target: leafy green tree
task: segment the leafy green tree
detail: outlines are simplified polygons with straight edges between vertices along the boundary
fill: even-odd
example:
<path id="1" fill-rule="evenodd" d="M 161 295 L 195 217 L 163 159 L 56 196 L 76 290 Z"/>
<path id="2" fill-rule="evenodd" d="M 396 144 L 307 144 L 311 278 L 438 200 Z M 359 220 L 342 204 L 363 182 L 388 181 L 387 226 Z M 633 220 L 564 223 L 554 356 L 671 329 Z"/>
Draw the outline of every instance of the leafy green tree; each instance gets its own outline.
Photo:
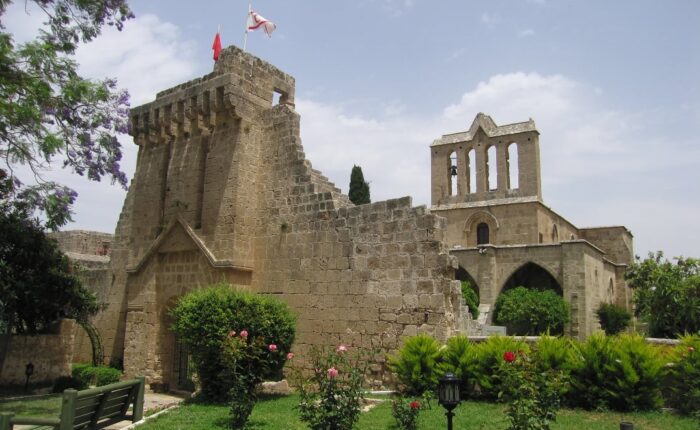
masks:
<path id="1" fill-rule="evenodd" d="M 476 292 L 469 281 L 461 281 L 461 291 L 466 304 L 473 319 L 476 320 L 479 315 L 479 299 Z"/>
<path id="2" fill-rule="evenodd" d="M 506 326 L 509 334 L 516 335 L 539 335 L 546 332 L 557 334 L 563 333 L 563 327 L 569 320 L 569 306 L 560 295 L 551 290 L 540 290 L 518 287 L 505 292 L 499 296 L 495 303 L 493 320 L 498 324 Z"/>
<path id="3" fill-rule="evenodd" d="M 12 183 L 0 169 L 0 261 L 0 319 L 6 331 L 34 334 L 43 330 L 59 319 L 65 317 L 85 321 L 98 310 L 94 295 L 86 290 L 72 272 L 72 268 L 66 256 L 59 249 L 55 241 L 49 239 L 37 221 L 29 218 L 27 213 L 15 207 L 6 198 Z"/>
<path id="4" fill-rule="evenodd" d="M 119 164 L 122 154 L 116 134 L 128 132 L 129 95 L 126 91 L 117 89 L 115 79 L 95 81 L 82 78 L 77 72 L 77 64 L 72 58 L 79 43 L 90 41 L 99 35 L 104 24 L 121 29 L 125 21 L 133 16 L 125 0 L 34 0 L 35 5 L 46 15 L 45 25 L 35 40 L 16 45 L 11 34 L 3 30 L 2 19 L 11 0 L 0 0 L 0 160 L 13 185 L 8 198 L 20 202 L 25 208 L 43 212 L 46 226 L 55 230 L 72 219 L 70 209 L 78 194 L 69 188 L 44 179 L 41 174 L 54 162 L 59 161 L 74 172 L 96 182 L 105 176 L 125 187 L 127 180 Z M 14 171 L 20 165 L 27 166 L 33 174 L 33 184 L 23 184 Z"/>
<path id="5" fill-rule="evenodd" d="M 602 303 L 596 311 L 596 314 L 599 320 L 601 327 L 607 335 L 614 335 L 620 333 L 628 327 L 632 316 L 626 309 L 614 304 Z"/>
<path id="6" fill-rule="evenodd" d="M 369 183 L 365 181 L 361 166 L 354 165 L 351 172 L 351 177 L 349 187 L 349 199 L 356 205 L 360 205 L 370 203 L 370 194 Z"/>
<path id="7" fill-rule="evenodd" d="M 674 337 L 688 333 L 700 333 L 700 260 L 691 258 L 677 258 L 675 263 L 665 258 L 662 251 L 655 253 L 650 253 L 646 259 L 642 260 L 638 257 L 634 263 L 629 267 L 625 275 L 629 285 L 634 291 L 635 314 L 649 324 L 649 334 L 654 337 Z"/>

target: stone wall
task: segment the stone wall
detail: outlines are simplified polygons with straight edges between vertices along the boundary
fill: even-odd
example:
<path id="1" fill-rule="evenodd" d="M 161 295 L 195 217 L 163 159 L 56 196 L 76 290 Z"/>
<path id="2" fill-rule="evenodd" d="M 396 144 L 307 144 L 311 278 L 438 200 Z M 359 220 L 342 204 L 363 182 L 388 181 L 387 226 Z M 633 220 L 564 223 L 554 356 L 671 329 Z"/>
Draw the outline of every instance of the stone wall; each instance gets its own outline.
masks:
<path id="1" fill-rule="evenodd" d="M 61 376 L 69 376 L 71 372 L 71 365 L 73 361 L 73 347 L 75 324 L 75 320 L 62 320 L 58 326 L 55 334 L 44 334 L 32 336 L 26 335 L 12 335 L 10 339 L 8 349 L 0 376 L 0 385 L 24 384 L 26 380 L 25 371 L 27 363 L 32 363 L 34 367 L 34 372 L 30 380 L 31 383 L 50 382 Z"/>
<path id="2" fill-rule="evenodd" d="M 113 235 L 108 233 L 80 230 L 72 230 L 68 231 L 51 232 L 47 235 L 57 241 L 60 249 L 65 253 L 71 253 L 89 255 L 101 255 L 99 256 L 109 255 L 111 244 L 113 240 Z"/>

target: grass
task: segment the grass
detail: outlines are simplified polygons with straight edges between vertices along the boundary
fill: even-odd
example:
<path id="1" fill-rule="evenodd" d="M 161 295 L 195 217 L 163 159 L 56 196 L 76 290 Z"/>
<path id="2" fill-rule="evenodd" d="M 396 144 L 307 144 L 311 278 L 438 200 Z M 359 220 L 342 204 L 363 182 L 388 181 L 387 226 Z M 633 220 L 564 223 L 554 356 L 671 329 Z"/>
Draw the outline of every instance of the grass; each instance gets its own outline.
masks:
<path id="1" fill-rule="evenodd" d="M 698 430 L 697 422 L 692 419 L 671 414 L 658 412 L 636 413 L 592 412 L 564 409 L 559 413 L 557 422 L 552 426 L 552 430 L 573 430 L 593 428 L 603 430 L 618 430 L 620 421 L 631 421 L 638 429 L 653 430 Z M 164 415 L 155 418 L 139 428 L 141 430 L 184 430 L 227 429 L 228 406 L 219 404 L 210 404 L 190 403 Z M 248 428 L 252 430 L 306 430 L 307 428 L 300 420 L 294 407 L 298 404 L 299 398 L 295 396 L 262 399 L 258 402 L 250 418 Z M 454 421 L 455 428 L 463 428 L 489 430 L 503 430 L 507 425 L 502 405 L 490 403 L 472 402 L 464 402 L 455 410 L 456 414 Z M 385 430 L 395 428 L 389 400 L 362 414 L 355 429 L 362 430 Z M 425 408 L 419 418 L 419 429 L 435 429 L 446 428 L 445 412 L 434 400 L 431 408 Z"/>
<path id="2" fill-rule="evenodd" d="M 53 417 L 60 415 L 61 403 L 61 395 L 58 394 L 53 396 L 34 399 L 30 399 L 7 401 L 0 401 L 0 412 L 12 412 L 18 415 L 30 416 Z"/>

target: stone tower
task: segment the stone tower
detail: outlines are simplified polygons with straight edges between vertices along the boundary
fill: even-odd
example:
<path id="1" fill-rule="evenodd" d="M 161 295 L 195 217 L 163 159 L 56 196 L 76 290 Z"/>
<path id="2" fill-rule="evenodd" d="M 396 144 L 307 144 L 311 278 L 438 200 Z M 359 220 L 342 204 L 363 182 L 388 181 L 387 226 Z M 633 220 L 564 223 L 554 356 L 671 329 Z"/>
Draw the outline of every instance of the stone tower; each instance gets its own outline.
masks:
<path id="1" fill-rule="evenodd" d="M 296 351 L 301 358 L 310 346 L 344 343 L 361 348 L 381 347 L 385 352 L 397 348 L 401 337 L 423 331 L 444 339 L 462 328 L 466 315 L 454 277 L 455 262 L 442 242 L 446 220 L 428 213 L 425 207 L 412 208 L 410 197 L 356 206 L 306 160 L 299 135 L 300 117 L 294 110 L 294 79 L 273 66 L 234 47 L 225 48 L 212 73 L 159 93 L 154 102 L 132 109 L 132 133 L 139 150 L 136 171 L 117 226 L 111 252 L 111 278 L 107 308 L 95 321 L 104 339 L 106 354 L 114 360 L 123 360 L 127 375 L 145 374 L 150 383 L 173 387 L 182 384 L 187 355 L 170 330 L 169 308 L 186 292 L 222 281 L 259 293 L 275 295 L 289 304 L 298 316 Z M 384 376 L 381 358 L 374 368 L 376 385 L 381 385 Z"/>

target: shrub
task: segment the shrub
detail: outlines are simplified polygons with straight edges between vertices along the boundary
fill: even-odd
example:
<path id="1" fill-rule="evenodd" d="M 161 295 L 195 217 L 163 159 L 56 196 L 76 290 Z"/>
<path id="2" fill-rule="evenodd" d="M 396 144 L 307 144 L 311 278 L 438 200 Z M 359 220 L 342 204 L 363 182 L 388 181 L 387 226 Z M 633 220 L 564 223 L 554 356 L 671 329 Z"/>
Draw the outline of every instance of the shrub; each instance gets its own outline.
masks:
<path id="1" fill-rule="evenodd" d="M 440 376 L 449 372 L 454 374 L 461 382 L 460 390 L 462 398 L 467 398 L 472 394 L 474 386 L 473 369 L 477 360 L 476 345 L 472 344 L 465 336 L 456 336 L 449 339 L 442 353 L 441 360 L 438 366 Z"/>
<path id="2" fill-rule="evenodd" d="M 94 383 L 95 367 L 90 364 L 84 363 L 76 363 L 72 365 L 72 377 L 77 381 L 78 385 L 77 389 L 84 389 L 88 387 Z"/>
<path id="3" fill-rule="evenodd" d="M 441 357 L 440 345 L 437 341 L 428 335 L 424 334 L 421 334 L 407 339 L 402 347 L 395 356 L 389 358 L 389 368 L 396 373 L 400 383 L 404 385 L 407 394 L 416 395 L 421 395 L 427 391 L 432 391 L 436 388 L 438 381 L 438 370 L 437 366 Z"/>
<path id="4" fill-rule="evenodd" d="M 114 383 L 119 382 L 122 375 L 120 370 L 105 366 L 99 366 L 94 368 L 94 382 L 96 386 L 100 386 Z"/>
<path id="5" fill-rule="evenodd" d="M 219 285 L 190 293 L 182 297 L 171 312 L 174 320 L 173 329 L 190 348 L 197 373 L 202 385 L 203 398 L 212 400 L 231 399 L 231 425 L 236 429 L 244 426 L 255 402 L 255 386 L 266 378 L 279 378 L 294 338 L 295 320 L 287 305 L 276 299 L 236 290 L 227 285 Z"/>
<path id="6" fill-rule="evenodd" d="M 83 388 L 78 380 L 70 376 L 62 376 L 57 378 L 54 382 L 52 389 L 52 393 L 61 393 L 67 389 L 79 389 Z"/>
<path id="7" fill-rule="evenodd" d="M 224 366 L 222 354 L 224 346 L 228 341 L 232 332 L 237 332 L 239 339 L 242 332 L 246 331 L 246 337 L 252 341 L 263 341 L 261 345 L 275 344 L 277 349 L 273 365 L 262 369 L 253 369 L 257 372 L 263 371 L 262 377 L 279 376 L 294 339 L 295 320 L 287 305 L 276 299 L 236 290 L 227 285 L 219 285 L 192 292 L 182 297 L 171 312 L 174 320 L 173 329 L 184 343 L 189 346 L 202 386 L 202 394 L 207 398 L 214 400 L 225 398 L 232 385 L 231 374 Z"/>
<path id="8" fill-rule="evenodd" d="M 497 399 L 499 394 L 502 390 L 502 365 L 504 353 L 508 351 L 529 352 L 529 348 L 524 342 L 516 340 L 512 337 L 500 336 L 491 336 L 484 342 L 477 344 L 475 349 L 476 355 L 476 359 L 469 370 L 469 377 L 475 381 L 478 396 L 484 399 L 491 400 Z"/>
<path id="9" fill-rule="evenodd" d="M 496 301 L 493 318 L 496 323 L 507 327 L 509 335 L 536 335 L 547 332 L 554 334 L 561 334 L 565 323 L 569 322 L 569 306 L 561 296 L 550 290 L 543 291 L 521 287 L 517 287 L 500 295 Z"/>
<path id="10" fill-rule="evenodd" d="M 681 344 L 676 347 L 671 354 L 670 360 L 665 369 L 667 386 L 665 394 L 670 406 L 676 408 L 684 414 L 693 414 L 698 415 L 700 412 L 700 335 L 681 337 Z"/>
<path id="11" fill-rule="evenodd" d="M 572 388 L 569 394 L 569 398 L 572 404 L 589 409 L 613 409 L 622 411 L 655 409 L 661 404 L 661 362 L 658 351 L 639 336 L 625 335 L 609 337 L 600 332 L 589 337 L 586 342 L 579 344 L 572 365 L 571 379 Z"/>
<path id="12" fill-rule="evenodd" d="M 392 401 L 392 414 L 396 422 L 397 426 L 400 430 L 417 430 L 417 420 L 422 406 L 420 401 L 408 398 L 400 398 Z"/>
<path id="13" fill-rule="evenodd" d="M 466 304 L 473 319 L 476 320 L 479 315 L 479 299 L 475 291 L 471 285 L 468 281 L 461 281 L 461 292 Z"/>
<path id="14" fill-rule="evenodd" d="M 507 403 L 506 413 L 510 424 L 507 430 L 549 430 L 551 422 L 556 421 L 556 413 L 560 406 L 562 387 L 565 378 L 562 371 L 554 370 L 540 371 L 537 365 L 531 361 L 530 356 L 524 352 L 506 351 L 503 356 L 500 372 L 503 376 L 502 392 L 498 396 Z"/>
<path id="15" fill-rule="evenodd" d="M 615 335 L 625 330 L 629 325 L 631 318 L 631 314 L 624 308 L 615 304 L 601 303 L 596 312 L 598 318 L 602 329 L 604 330 L 607 335 Z"/>
<path id="16" fill-rule="evenodd" d="M 96 386 L 100 386 L 118 382 L 122 375 L 120 370 L 106 366 L 92 366 L 91 364 L 79 363 L 75 363 L 72 367 L 72 378 L 75 382 L 77 389 L 83 389 L 93 385 Z"/>
<path id="17" fill-rule="evenodd" d="M 302 378 L 297 370 L 295 380 L 301 399 L 298 408 L 302 421 L 306 422 L 312 430 L 351 430 L 359 418 L 361 403 L 364 397 L 362 386 L 368 363 L 368 355 L 358 354 L 351 358 L 345 347 L 341 345 L 334 351 L 326 351 L 319 349 L 312 349 L 310 359 L 313 372 L 310 379 Z"/>

